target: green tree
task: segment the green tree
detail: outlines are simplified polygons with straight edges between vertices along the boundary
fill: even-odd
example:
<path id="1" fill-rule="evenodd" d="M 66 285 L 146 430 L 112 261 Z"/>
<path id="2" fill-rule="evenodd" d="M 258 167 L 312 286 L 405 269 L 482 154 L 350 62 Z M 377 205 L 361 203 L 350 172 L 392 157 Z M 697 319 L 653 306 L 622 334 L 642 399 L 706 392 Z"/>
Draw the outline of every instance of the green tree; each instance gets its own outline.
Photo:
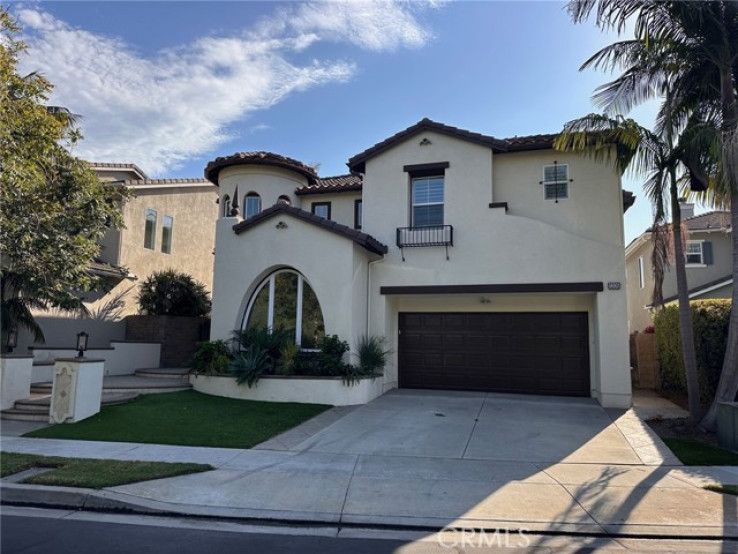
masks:
<path id="1" fill-rule="evenodd" d="M 595 97 L 605 109 L 623 112 L 647 99 L 660 95 L 659 85 L 666 78 L 671 80 L 673 97 L 672 114 L 686 114 L 695 109 L 712 112 L 715 124 L 721 131 L 717 178 L 710 181 L 718 196 L 729 200 L 731 208 L 731 223 L 734 230 L 738 224 L 738 3 L 729 0 L 692 2 L 649 0 L 572 0 L 568 6 L 574 22 L 586 21 L 593 13 L 600 28 L 613 28 L 622 33 L 630 21 L 635 24 L 635 40 L 618 42 L 598 52 L 584 66 L 624 68 L 624 72 L 615 80 L 601 87 Z M 723 400 L 733 400 L 738 392 L 738 282 L 733 282 L 732 307 L 726 352 L 716 398 L 702 422 L 705 427 L 714 428 L 716 402 Z M 738 273 L 738 237 L 733 232 L 733 274 Z M 691 171 L 692 183 L 700 181 L 698 172 Z"/>
<path id="2" fill-rule="evenodd" d="M 646 177 L 645 188 L 654 206 L 654 228 L 663 227 L 668 205 L 671 209 L 679 306 L 679 318 L 689 403 L 690 414 L 696 420 L 702 415 L 692 321 L 689 309 L 688 291 L 679 202 L 679 177 L 690 167 L 698 167 L 703 153 L 703 143 L 714 135 L 714 128 L 700 119 L 699 114 L 689 119 L 687 127 L 680 132 L 674 128 L 673 120 L 667 117 L 664 126 L 654 132 L 639 125 L 633 119 L 625 119 L 621 116 L 612 118 L 596 113 L 568 123 L 554 144 L 558 149 L 584 152 L 597 159 L 612 159 L 621 173 L 627 170 Z M 660 290 L 655 290 L 654 297 L 661 297 Z M 666 106 L 670 105 L 667 94 Z"/>
<path id="3" fill-rule="evenodd" d="M 82 308 L 82 303 L 73 292 L 92 289 L 98 282 L 87 270 L 99 252 L 98 241 L 110 226 L 123 225 L 119 205 L 126 195 L 125 189 L 102 185 L 89 165 L 73 156 L 69 150 L 81 137 L 68 110 L 45 105 L 53 85 L 39 74 L 21 76 L 17 69 L 19 56 L 27 49 L 17 37 L 19 30 L 7 11 L 0 8 L 0 276 L 2 280 L 2 331 L 20 327 L 28 328 L 41 340 L 43 335 L 33 319 L 31 309 L 58 307 L 65 309 Z"/>
<path id="4" fill-rule="evenodd" d="M 197 317 L 205 317 L 210 313 L 211 303 L 209 294 L 202 283 L 197 282 L 188 274 L 171 269 L 154 273 L 143 282 L 138 296 L 139 312 L 145 315 L 163 315 Z"/>

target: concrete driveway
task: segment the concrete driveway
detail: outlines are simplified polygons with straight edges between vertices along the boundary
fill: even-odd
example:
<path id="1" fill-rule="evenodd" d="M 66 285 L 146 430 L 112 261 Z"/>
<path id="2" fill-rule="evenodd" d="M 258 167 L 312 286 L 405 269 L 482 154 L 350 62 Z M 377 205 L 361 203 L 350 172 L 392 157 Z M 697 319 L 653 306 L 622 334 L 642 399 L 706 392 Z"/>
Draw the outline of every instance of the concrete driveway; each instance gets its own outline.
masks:
<path id="1" fill-rule="evenodd" d="M 291 450 L 317 452 L 383 456 L 408 456 L 416 458 L 442 458 L 521 462 L 541 464 L 566 463 L 639 464 L 643 461 L 605 410 L 592 399 L 528 396 L 478 393 L 395 390 L 357 409 L 307 440 L 294 446 Z"/>

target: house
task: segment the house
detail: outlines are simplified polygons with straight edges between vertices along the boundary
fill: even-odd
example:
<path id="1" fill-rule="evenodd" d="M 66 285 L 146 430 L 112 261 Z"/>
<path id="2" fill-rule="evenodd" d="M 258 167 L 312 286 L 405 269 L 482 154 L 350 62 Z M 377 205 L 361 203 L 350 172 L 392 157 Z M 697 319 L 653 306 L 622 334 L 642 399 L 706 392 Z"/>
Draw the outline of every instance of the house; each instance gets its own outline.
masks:
<path id="1" fill-rule="evenodd" d="M 336 334 L 353 346 L 360 335 L 384 336 L 392 350 L 391 363 L 384 369 L 381 392 L 397 387 L 592 397 L 608 408 L 631 406 L 626 307 L 623 212 L 634 198 L 623 192 L 616 169 L 582 156 L 553 150 L 553 134 L 498 139 L 425 119 L 350 158 L 346 175 L 321 179 L 314 169 L 294 159 L 267 152 L 246 152 L 218 158 L 207 164 L 204 176 L 218 187 L 221 212 L 217 224 L 211 339 L 228 339 L 234 329 L 257 325 L 294 329 L 297 343 L 311 349 L 321 333 Z"/>
<path id="2" fill-rule="evenodd" d="M 132 194 L 122 207 L 125 228 L 109 230 L 101 242 L 101 254 L 90 270 L 107 280 L 108 290 L 86 296 L 92 311 L 100 309 L 108 302 L 121 295 L 124 305 L 122 315 L 137 313 L 138 284 L 154 272 L 172 268 L 190 275 L 197 281 L 204 283 L 208 291 L 212 291 L 214 237 L 216 220 L 218 216 L 217 189 L 208 181 L 201 179 L 151 179 L 134 164 L 94 163 L 90 164 L 101 180 L 113 185 L 126 186 Z"/>
<path id="3" fill-rule="evenodd" d="M 731 298 L 733 278 L 732 271 L 732 232 L 729 211 L 714 211 L 694 216 L 694 204 L 682 200 L 680 204 L 682 220 L 688 235 L 685 247 L 687 280 L 690 299 Z M 650 228 L 631 242 L 625 250 L 628 300 L 628 323 L 630 332 L 640 331 L 653 324 L 651 309 L 654 280 L 651 261 L 653 250 L 652 233 Z M 665 273 L 662 288 L 665 303 L 676 302 L 677 296 L 676 273 L 672 262 Z"/>

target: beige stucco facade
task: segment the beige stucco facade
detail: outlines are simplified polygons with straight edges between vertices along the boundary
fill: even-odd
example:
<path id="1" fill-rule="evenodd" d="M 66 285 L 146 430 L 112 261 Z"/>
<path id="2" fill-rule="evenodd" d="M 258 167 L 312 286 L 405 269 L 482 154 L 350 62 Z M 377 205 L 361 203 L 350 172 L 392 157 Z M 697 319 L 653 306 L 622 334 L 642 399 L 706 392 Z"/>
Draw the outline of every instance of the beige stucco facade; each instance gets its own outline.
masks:
<path id="1" fill-rule="evenodd" d="M 139 285 L 154 272 L 171 269 L 191 275 L 195 280 L 203 283 L 208 291 L 212 291 L 215 237 L 215 226 L 218 216 L 217 189 L 207 181 L 190 179 L 182 180 L 131 180 L 119 179 L 127 175 L 117 171 L 113 183 L 129 188 L 132 196 L 121 206 L 125 228 L 109 231 L 101 241 L 100 261 L 127 269 L 128 277 L 114 282 L 111 290 L 90 297 L 89 308 L 94 311 L 120 294 L 124 294 L 124 315 L 137 313 L 137 297 Z M 153 248 L 145 247 L 146 210 L 154 210 L 156 214 Z M 163 229 L 165 217 L 172 219 L 171 252 L 163 252 Z M 103 180 L 111 180 L 107 174 L 102 173 Z"/>
<path id="2" fill-rule="evenodd" d="M 363 334 L 383 336 L 393 353 L 383 376 L 383 391 L 398 386 L 398 319 L 401 312 L 586 312 L 588 316 L 591 395 L 606 406 L 628 407 L 631 401 L 627 333 L 622 193 L 619 178 L 613 169 L 585 158 L 544 149 L 527 152 L 499 152 L 482 143 L 424 129 L 367 158 L 363 167 L 362 192 L 304 195 L 296 196 L 294 205 L 309 212 L 312 201 L 331 201 L 333 220 L 353 228 L 354 199 L 363 198 L 363 231 L 388 247 L 386 255 L 375 254 L 351 239 L 281 211 L 237 234 L 233 229 L 241 217 L 220 218 L 217 228 L 212 339 L 228 338 L 233 329 L 240 328 L 253 293 L 267 275 L 279 268 L 290 267 L 301 273 L 314 289 L 323 311 L 326 334 L 337 334 L 354 346 L 356 338 Z M 444 225 L 453 225 L 453 245 L 399 249 L 396 245 L 397 228 L 411 226 L 411 177 L 407 166 L 417 167 L 438 163 L 444 178 Z M 309 179 L 293 171 L 291 180 L 283 168 L 236 166 L 220 170 L 220 198 L 253 189 L 274 203 L 285 187 L 304 187 Z M 382 287 L 510 285 L 540 285 L 549 292 L 465 294 L 382 293 Z M 571 181 L 567 200 L 545 200 L 541 184 L 543 165 L 568 163 Z M 556 284 L 600 283 L 602 291 L 553 292 Z"/>

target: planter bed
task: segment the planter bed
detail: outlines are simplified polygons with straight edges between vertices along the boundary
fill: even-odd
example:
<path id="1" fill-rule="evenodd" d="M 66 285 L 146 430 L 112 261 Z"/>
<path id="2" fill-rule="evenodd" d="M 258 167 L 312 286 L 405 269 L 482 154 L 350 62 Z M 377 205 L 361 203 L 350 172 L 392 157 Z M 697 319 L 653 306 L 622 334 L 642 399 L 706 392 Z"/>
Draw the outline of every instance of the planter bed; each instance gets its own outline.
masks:
<path id="1" fill-rule="evenodd" d="M 246 385 L 238 385 L 232 376 L 215 376 L 194 374 L 190 377 L 190 381 L 196 391 L 206 394 L 231 398 L 270 402 L 291 402 L 335 405 L 333 406 L 364 404 L 381 395 L 383 391 L 383 376 L 364 378 L 347 386 L 341 377 L 281 376 L 262 376 L 257 383 L 250 388 Z"/>

